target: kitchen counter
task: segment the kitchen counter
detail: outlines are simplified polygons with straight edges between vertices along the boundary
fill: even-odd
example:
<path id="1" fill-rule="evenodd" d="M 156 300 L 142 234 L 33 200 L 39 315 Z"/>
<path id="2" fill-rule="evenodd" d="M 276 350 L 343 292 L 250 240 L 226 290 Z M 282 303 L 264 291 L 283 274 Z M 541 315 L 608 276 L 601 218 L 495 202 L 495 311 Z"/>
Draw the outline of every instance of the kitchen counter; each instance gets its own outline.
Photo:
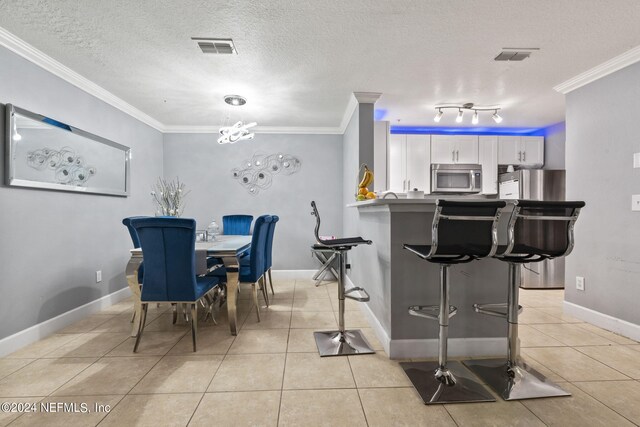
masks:
<path id="1" fill-rule="evenodd" d="M 391 358 L 437 357 L 438 322 L 408 315 L 409 305 L 435 305 L 439 303 L 439 265 L 421 259 L 403 248 L 403 244 L 425 244 L 431 241 L 431 227 L 437 196 L 423 199 L 378 199 L 352 203 L 347 206 L 358 210 L 357 234 L 374 242 L 371 246 L 361 245 L 350 252 L 351 271 L 348 276 L 354 285 L 364 287 L 371 296 L 371 300 L 361 305 Z M 451 295 L 451 304 L 458 307 L 458 314 L 450 320 L 449 355 L 455 357 L 500 356 L 506 354 L 506 323 L 504 319 L 475 313 L 472 307 L 474 303 L 488 303 L 507 302 L 508 264 L 488 257 L 482 260 L 452 266 L 450 271 Z M 506 243 L 506 228 L 510 211 L 500 217 L 498 238 L 500 243 Z M 447 199 L 460 198 L 467 200 L 469 196 L 447 197 Z M 349 317 L 347 313 L 346 321 L 349 328 Z M 487 198 L 477 197 L 481 201 Z"/>

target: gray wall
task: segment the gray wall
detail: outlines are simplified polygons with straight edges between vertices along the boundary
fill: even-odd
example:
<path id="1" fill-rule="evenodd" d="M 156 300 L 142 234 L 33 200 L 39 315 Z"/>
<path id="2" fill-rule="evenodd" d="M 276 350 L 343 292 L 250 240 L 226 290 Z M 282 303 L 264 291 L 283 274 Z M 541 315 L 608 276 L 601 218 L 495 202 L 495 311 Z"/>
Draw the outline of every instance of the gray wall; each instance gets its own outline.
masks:
<path id="1" fill-rule="evenodd" d="M 586 204 L 576 225 L 576 248 L 566 261 L 566 300 L 584 307 L 636 324 L 640 324 L 638 276 L 640 269 L 640 213 L 631 211 L 631 194 L 640 194 L 640 170 L 632 167 L 633 152 L 640 152 L 640 129 L 638 122 L 640 107 L 640 64 L 635 64 L 569 93 L 567 97 L 566 138 L 567 199 L 585 200 Z M 585 291 L 576 291 L 574 279 L 577 275 L 585 277 Z"/>
<path id="2" fill-rule="evenodd" d="M 124 271 L 131 245 L 130 238 L 119 219 L 130 215 L 149 214 L 153 213 L 148 188 L 162 173 L 162 134 L 3 48 L 0 48 L 0 104 L 11 103 L 23 108 L 49 116 L 95 134 L 131 147 L 133 155 L 131 167 L 132 196 L 125 198 L 49 191 L 0 186 L 0 238 L 1 306 L 0 339 L 127 286 Z M 103 282 L 95 284 L 95 270 L 102 270 Z M 4 149 L 0 172 L 4 178 Z M 4 122 L 4 108 L 2 104 L 2 122 Z"/>
<path id="3" fill-rule="evenodd" d="M 192 193 L 187 197 L 184 217 L 192 217 L 196 219 L 199 228 L 206 228 L 213 218 L 221 225 L 221 216 L 229 214 L 250 214 L 256 217 L 262 214 L 277 214 L 280 218 L 274 240 L 274 269 L 312 269 L 318 267 L 310 255 L 309 245 L 314 242 L 313 231 L 316 219 L 311 215 L 310 200 L 316 200 L 322 220 L 321 234 L 341 236 L 342 232 L 342 135 L 278 134 L 257 134 L 254 140 L 222 145 L 216 143 L 216 134 L 164 134 L 164 176 L 169 179 L 178 176 Z M 231 169 L 240 167 L 256 153 L 271 154 L 280 152 L 294 155 L 302 160 L 302 167 L 296 175 L 274 175 L 271 187 L 255 195 L 249 194 L 242 185 L 232 177 Z"/>
<path id="4" fill-rule="evenodd" d="M 543 169 L 565 169 L 565 145 L 566 133 L 565 122 L 562 122 L 545 128 L 545 163 Z"/>

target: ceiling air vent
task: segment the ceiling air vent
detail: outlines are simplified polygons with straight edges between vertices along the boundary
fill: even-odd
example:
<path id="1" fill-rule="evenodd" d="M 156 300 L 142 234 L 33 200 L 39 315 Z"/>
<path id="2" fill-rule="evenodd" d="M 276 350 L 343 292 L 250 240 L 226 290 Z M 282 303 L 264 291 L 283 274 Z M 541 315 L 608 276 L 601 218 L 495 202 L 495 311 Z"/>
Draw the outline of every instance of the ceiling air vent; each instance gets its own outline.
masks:
<path id="1" fill-rule="evenodd" d="M 214 38 L 206 38 L 192 37 L 192 40 L 196 41 L 203 53 L 208 54 L 228 54 L 237 53 L 235 46 L 232 39 Z"/>
<path id="2" fill-rule="evenodd" d="M 539 50 L 539 48 L 503 48 L 503 51 L 494 58 L 495 61 L 522 61 L 530 56 L 533 51 Z"/>

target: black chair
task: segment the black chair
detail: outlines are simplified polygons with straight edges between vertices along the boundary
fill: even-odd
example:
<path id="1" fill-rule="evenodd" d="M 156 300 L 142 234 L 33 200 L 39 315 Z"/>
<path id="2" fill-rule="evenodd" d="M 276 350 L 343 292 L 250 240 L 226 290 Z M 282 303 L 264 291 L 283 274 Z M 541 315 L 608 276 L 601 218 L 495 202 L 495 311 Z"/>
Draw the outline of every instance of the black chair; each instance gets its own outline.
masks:
<path id="1" fill-rule="evenodd" d="M 519 360 L 518 343 L 518 315 L 522 308 L 518 302 L 520 278 L 522 264 L 536 262 L 569 255 L 574 247 L 574 236 L 573 229 L 581 208 L 586 204 L 581 201 L 541 201 L 517 200 L 510 218 L 508 228 L 508 245 L 499 248 L 495 257 L 509 264 L 509 284 L 506 304 L 474 304 L 475 312 L 506 318 L 508 327 L 508 338 L 507 359 L 472 360 L 463 362 L 506 400 L 513 400 L 557 396 L 567 396 L 571 394 L 546 379 L 543 375 Z"/>
<path id="2" fill-rule="evenodd" d="M 315 201 L 311 201 L 312 215 L 316 216 L 315 237 L 319 245 L 332 250 L 336 256 L 339 268 L 338 273 L 338 293 L 339 307 L 338 312 L 339 318 L 337 331 L 331 331 L 313 332 L 320 356 L 337 356 L 375 353 L 360 330 L 345 330 L 345 297 L 361 302 L 369 302 L 369 296 L 363 288 L 355 287 L 345 290 L 347 264 L 346 255 L 349 250 L 361 244 L 372 244 L 371 240 L 366 240 L 361 237 L 354 237 L 328 240 L 324 240 L 319 237 L 319 231 L 321 222 Z M 364 296 L 351 295 L 354 291 L 364 294 Z"/>
<path id="3" fill-rule="evenodd" d="M 422 398 L 425 404 L 468 402 L 495 401 L 490 392 L 483 387 L 474 375 L 459 362 L 447 362 L 448 329 L 449 319 L 456 314 L 457 308 L 449 304 L 449 269 L 451 265 L 470 262 L 481 258 L 493 256 L 497 249 L 497 225 L 502 209 L 507 204 L 502 201 L 455 201 L 437 200 L 431 230 L 431 245 L 421 245 L 405 244 L 404 248 L 425 260 L 440 265 L 440 298 L 439 305 L 409 307 L 409 314 L 420 317 L 439 321 L 438 362 L 405 362 L 400 364 Z"/>

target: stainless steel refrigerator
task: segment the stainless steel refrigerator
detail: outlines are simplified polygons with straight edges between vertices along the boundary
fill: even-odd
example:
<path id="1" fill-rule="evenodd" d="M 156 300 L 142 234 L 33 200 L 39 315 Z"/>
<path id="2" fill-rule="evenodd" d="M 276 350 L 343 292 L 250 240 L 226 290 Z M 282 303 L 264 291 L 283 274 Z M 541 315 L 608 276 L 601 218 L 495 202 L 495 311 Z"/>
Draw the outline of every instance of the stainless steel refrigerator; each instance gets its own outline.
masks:
<path id="1" fill-rule="evenodd" d="M 565 199 L 565 170 L 524 169 L 512 172 L 504 173 L 499 176 L 499 191 L 501 199 L 519 199 L 561 201 Z M 564 274 L 565 270 L 564 257 L 535 263 L 523 264 L 521 271 L 521 288 L 564 288 Z"/>

